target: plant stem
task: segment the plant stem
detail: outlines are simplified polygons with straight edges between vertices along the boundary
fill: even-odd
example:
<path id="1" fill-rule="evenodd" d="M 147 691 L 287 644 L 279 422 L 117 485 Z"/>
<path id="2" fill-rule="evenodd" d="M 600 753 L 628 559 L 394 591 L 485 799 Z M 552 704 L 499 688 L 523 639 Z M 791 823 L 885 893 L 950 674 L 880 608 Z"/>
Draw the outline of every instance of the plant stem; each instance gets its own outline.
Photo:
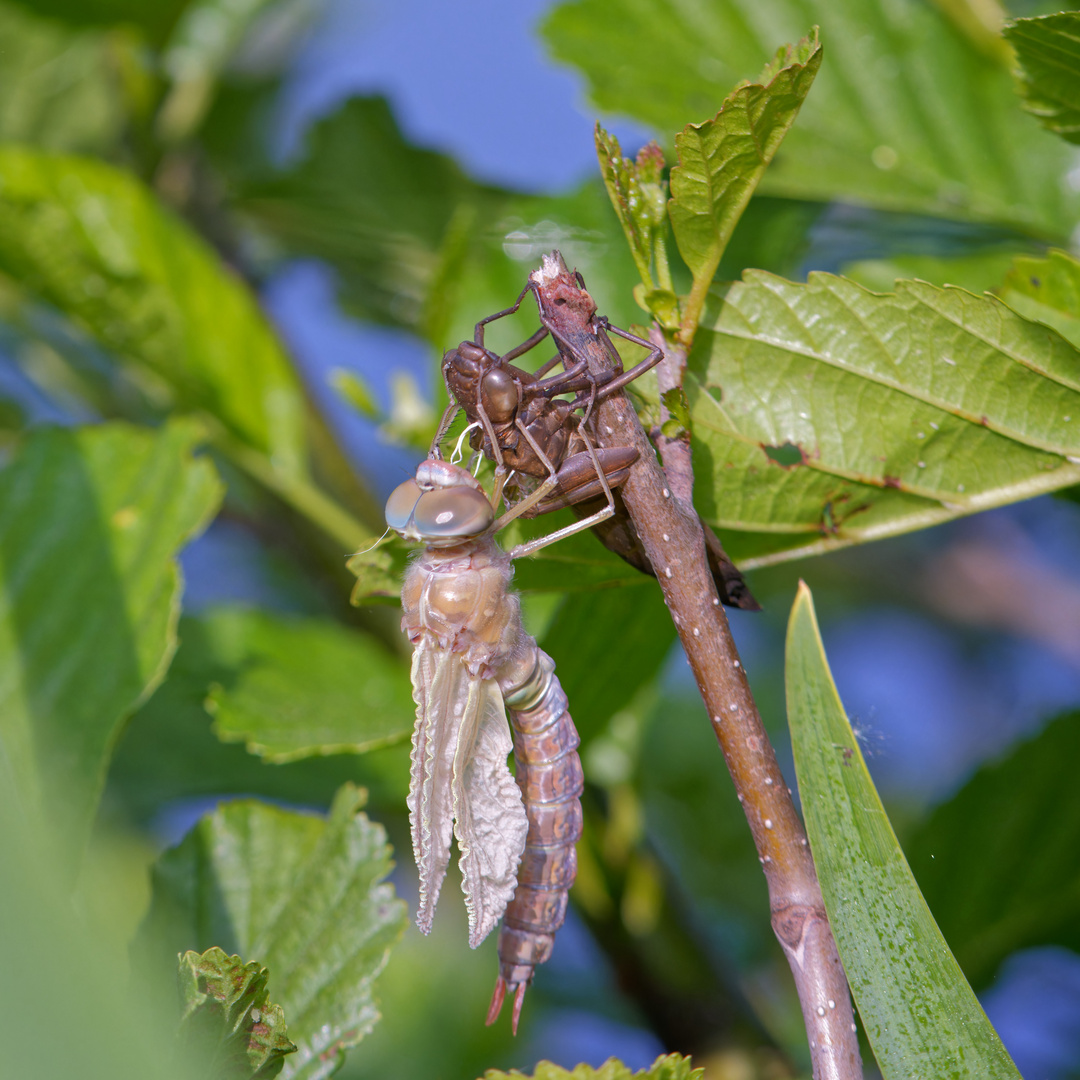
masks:
<path id="1" fill-rule="evenodd" d="M 659 581 L 749 823 L 768 885 L 773 927 L 793 973 L 807 1029 L 815 1080 L 858 1080 L 863 1076 L 848 986 L 830 928 L 804 830 L 766 734 L 708 567 L 701 524 L 686 496 L 675 496 L 631 405 L 621 393 L 601 402 L 596 414 L 596 437 L 602 445 L 633 445 L 640 455 L 622 489 L 623 498 Z M 532 276 L 543 323 L 597 375 L 608 368 L 616 354 L 602 327 L 594 320 L 595 304 L 558 259 L 545 257 L 543 268 Z"/>

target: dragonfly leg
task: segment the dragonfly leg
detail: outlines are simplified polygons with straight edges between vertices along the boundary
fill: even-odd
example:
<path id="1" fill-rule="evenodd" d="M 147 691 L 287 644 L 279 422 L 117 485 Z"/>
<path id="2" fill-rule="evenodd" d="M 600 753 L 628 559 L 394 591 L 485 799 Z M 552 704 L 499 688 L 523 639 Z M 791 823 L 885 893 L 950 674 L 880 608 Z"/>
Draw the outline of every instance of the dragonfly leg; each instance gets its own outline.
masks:
<path id="1" fill-rule="evenodd" d="M 591 459 L 606 499 L 606 505 L 590 516 L 549 534 L 516 546 L 509 553 L 513 560 L 533 553 L 553 543 L 589 528 L 613 516 L 615 512 L 614 498 L 606 475 L 597 455 L 595 446 L 584 427 L 578 429 Z M 547 486 L 548 480 L 526 500 L 530 507 L 539 501 L 533 497 Z M 558 480 L 557 474 L 553 479 Z"/>
<path id="2" fill-rule="evenodd" d="M 452 394 L 450 394 L 450 403 L 444 411 L 429 450 L 429 458 L 442 460 L 441 443 L 454 420 L 460 408 Z"/>
<path id="3" fill-rule="evenodd" d="M 522 291 L 513 305 L 508 308 L 486 317 L 478 322 L 475 326 L 474 335 L 474 342 L 482 348 L 484 341 L 484 327 L 489 323 L 513 314 L 518 311 L 525 297 L 533 288 L 531 281 Z M 533 344 L 537 343 L 543 337 L 539 337 Z M 528 351 L 524 349 L 520 351 Z"/>

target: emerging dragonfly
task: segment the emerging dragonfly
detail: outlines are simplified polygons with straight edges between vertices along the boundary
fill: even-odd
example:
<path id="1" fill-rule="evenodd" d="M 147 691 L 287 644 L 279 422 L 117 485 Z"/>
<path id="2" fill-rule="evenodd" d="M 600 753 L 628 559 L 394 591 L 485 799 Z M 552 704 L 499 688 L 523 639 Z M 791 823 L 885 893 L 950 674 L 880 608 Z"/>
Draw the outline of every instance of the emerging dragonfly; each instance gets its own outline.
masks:
<path id="1" fill-rule="evenodd" d="M 390 495 L 386 508 L 388 526 L 404 538 L 425 544 L 408 569 L 402 593 L 403 627 L 414 647 L 412 678 L 417 717 L 413 738 L 409 807 L 413 846 L 420 877 L 419 929 L 428 934 L 449 861 L 451 833 L 457 836 L 472 946 L 476 948 L 503 916 L 499 942 L 500 971 L 486 1022 L 497 1019 L 508 989 L 514 996 L 512 1024 L 516 1034 L 525 991 L 537 965 L 548 959 L 566 911 L 567 894 L 576 874 L 576 845 L 582 830 L 579 740 L 551 660 L 523 628 L 518 597 L 509 590 L 513 561 L 585 525 L 580 523 L 504 552 L 494 534 L 521 512 L 522 502 L 496 520 L 493 504 L 469 472 L 449 462 L 428 459 Z M 516 765 L 516 784 L 506 762 L 512 746 Z M 510 713 L 511 741 L 504 706 Z"/>
<path id="2" fill-rule="evenodd" d="M 596 340 L 604 347 L 612 366 L 605 378 L 589 374 L 587 363 L 564 338 L 546 324 L 524 342 L 500 356 L 484 346 L 484 326 L 517 311 L 527 294 L 539 288 L 534 274 L 514 305 L 476 323 L 473 340 L 464 342 L 444 355 L 442 369 L 450 400 L 431 446 L 431 457 L 440 457 L 440 443 L 459 409 L 465 411 L 473 449 L 483 452 L 496 466 L 497 492 L 512 476 L 536 485 L 521 516 L 532 517 L 570 506 L 585 526 L 595 526 L 597 536 L 608 548 L 642 572 L 656 575 L 616 489 L 624 482 L 639 454 L 633 447 L 598 445 L 588 430 L 593 407 L 654 367 L 664 357 L 661 349 L 593 314 Z M 761 608 L 713 531 L 702 521 L 708 562 L 723 603 L 751 611 Z M 542 342 L 550 333 L 559 351 L 533 374 L 510 363 Z M 606 335 L 610 332 L 650 350 L 646 358 L 624 373 L 620 358 Z M 560 253 L 555 252 L 547 259 L 568 274 Z M 561 359 L 564 371 L 544 378 Z M 574 272 L 583 294 L 587 296 L 581 274 Z M 572 393 L 577 395 L 570 401 L 559 396 Z"/>

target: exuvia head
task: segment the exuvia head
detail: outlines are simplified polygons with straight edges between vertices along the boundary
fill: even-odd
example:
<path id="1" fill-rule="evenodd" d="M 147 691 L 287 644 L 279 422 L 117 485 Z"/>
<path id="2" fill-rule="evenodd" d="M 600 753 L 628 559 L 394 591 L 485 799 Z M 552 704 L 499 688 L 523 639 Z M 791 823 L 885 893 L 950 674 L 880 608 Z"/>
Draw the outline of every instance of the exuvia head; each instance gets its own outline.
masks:
<path id="1" fill-rule="evenodd" d="M 405 481 L 392 492 L 387 502 L 385 513 L 388 526 L 405 539 L 422 542 L 430 547 L 451 547 L 480 536 L 490 528 L 494 521 L 494 511 L 480 485 L 467 470 L 445 461 L 430 459 L 419 464 L 415 479 Z"/>

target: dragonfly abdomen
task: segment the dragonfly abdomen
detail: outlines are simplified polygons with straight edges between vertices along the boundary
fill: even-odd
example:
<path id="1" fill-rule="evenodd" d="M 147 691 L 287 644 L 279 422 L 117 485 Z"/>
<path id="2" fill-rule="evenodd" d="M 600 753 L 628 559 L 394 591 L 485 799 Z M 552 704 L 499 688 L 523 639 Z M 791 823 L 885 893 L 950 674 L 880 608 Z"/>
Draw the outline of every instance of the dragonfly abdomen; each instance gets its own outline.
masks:
<path id="1" fill-rule="evenodd" d="M 497 1015 L 507 989 L 515 996 L 513 1021 L 515 1029 L 524 993 L 537 965 L 550 958 L 555 934 L 565 919 L 569 891 L 576 874 L 576 844 L 582 833 L 581 795 L 583 788 L 583 774 L 577 749 L 580 742 L 551 659 L 536 646 L 535 666 L 526 684 L 506 694 L 513 736 L 517 783 L 523 796 L 528 822 L 526 845 L 518 871 L 518 886 L 505 912 L 498 945 L 500 972 L 489 1022 Z"/>

